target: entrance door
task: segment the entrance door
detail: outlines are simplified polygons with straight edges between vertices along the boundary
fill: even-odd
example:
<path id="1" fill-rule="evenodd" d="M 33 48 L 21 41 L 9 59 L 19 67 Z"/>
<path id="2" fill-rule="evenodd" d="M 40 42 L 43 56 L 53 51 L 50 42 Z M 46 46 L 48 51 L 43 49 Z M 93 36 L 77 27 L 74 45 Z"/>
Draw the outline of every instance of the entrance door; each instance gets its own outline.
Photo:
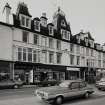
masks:
<path id="1" fill-rule="evenodd" d="M 29 84 L 29 72 L 26 72 L 25 75 L 25 83 L 28 84 Z"/>

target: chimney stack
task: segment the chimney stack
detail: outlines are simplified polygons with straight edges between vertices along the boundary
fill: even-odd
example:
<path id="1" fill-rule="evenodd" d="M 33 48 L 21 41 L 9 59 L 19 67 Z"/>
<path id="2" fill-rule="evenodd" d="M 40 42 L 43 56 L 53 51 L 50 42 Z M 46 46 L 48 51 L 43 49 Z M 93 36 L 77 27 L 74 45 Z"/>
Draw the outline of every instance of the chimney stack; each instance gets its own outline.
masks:
<path id="1" fill-rule="evenodd" d="M 8 23 L 9 25 L 10 20 L 9 22 L 9 17 L 11 12 L 11 8 L 9 4 L 7 2 L 5 6 L 4 5 L 4 9 L 6 16 L 6 23 Z"/>

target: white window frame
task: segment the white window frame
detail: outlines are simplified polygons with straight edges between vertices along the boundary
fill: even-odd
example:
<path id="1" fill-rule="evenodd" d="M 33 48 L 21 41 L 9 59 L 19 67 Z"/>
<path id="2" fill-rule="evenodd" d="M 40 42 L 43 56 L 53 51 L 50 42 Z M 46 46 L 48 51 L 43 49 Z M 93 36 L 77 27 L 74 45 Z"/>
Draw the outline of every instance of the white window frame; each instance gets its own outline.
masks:
<path id="1" fill-rule="evenodd" d="M 22 14 L 20 14 L 20 23 L 22 27 L 29 28 L 30 30 L 31 26 L 31 21 L 30 17 L 26 16 Z M 25 19 L 24 26 L 22 23 L 22 17 L 26 18 Z M 26 24 L 26 20 L 29 19 L 28 26 Z"/>
<path id="2" fill-rule="evenodd" d="M 40 21 L 36 20 L 34 20 L 34 30 L 39 32 L 40 30 Z M 38 22 L 38 30 L 36 27 L 36 22 Z"/>
<path id="3" fill-rule="evenodd" d="M 53 26 L 50 26 L 48 27 L 49 31 L 49 35 L 53 36 L 54 32 Z M 50 32 L 50 30 L 51 30 L 51 31 Z"/>

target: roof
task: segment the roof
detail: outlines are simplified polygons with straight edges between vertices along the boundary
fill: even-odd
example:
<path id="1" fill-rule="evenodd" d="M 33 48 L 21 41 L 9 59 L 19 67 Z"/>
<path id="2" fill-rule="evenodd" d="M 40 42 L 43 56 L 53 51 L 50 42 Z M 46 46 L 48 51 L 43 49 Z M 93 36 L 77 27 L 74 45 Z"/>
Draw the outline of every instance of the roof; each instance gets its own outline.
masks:
<path id="1" fill-rule="evenodd" d="M 27 5 L 23 2 L 21 3 L 19 3 L 17 9 L 17 16 L 19 14 L 23 14 L 27 16 L 32 17 L 29 12 L 28 9 Z"/>

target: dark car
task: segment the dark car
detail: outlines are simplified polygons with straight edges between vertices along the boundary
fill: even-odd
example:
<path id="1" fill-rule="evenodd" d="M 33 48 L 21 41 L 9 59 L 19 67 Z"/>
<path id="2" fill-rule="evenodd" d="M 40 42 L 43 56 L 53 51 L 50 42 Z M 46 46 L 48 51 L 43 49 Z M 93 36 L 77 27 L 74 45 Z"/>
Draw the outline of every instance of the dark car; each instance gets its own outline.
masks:
<path id="1" fill-rule="evenodd" d="M 56 104 L 60 105 L 63 101 L 64 99 L 69 98 L 80 96 L 83 96 L 87 98 L 94 92 L 93 89 L 94 88 L 92 88 L 88 86 L 87 86 L 86 82 L 85 82 L 81 80 L 66 80 L 62 82 L 57 86 L 45 87 L 37 89 L 35 92 L 35 93 L 37 96 L 38 97 L 41 99 L 50 103 L 54 102 Z"/>
<path id="2" fill-rule="evenodd" d="M 22 87 L 23 83 L 22 81 L 18 81 L 10 80 L 4 80 L 0 81 L 0 88 L 15 88 L 16 89 Z"/>
<path id="3" fill-rule="evenodd" d="M 100 80 L 96 82 L 96 87 L 100 90 L 105 90 L 105 78 L 101 78 Z"/>

